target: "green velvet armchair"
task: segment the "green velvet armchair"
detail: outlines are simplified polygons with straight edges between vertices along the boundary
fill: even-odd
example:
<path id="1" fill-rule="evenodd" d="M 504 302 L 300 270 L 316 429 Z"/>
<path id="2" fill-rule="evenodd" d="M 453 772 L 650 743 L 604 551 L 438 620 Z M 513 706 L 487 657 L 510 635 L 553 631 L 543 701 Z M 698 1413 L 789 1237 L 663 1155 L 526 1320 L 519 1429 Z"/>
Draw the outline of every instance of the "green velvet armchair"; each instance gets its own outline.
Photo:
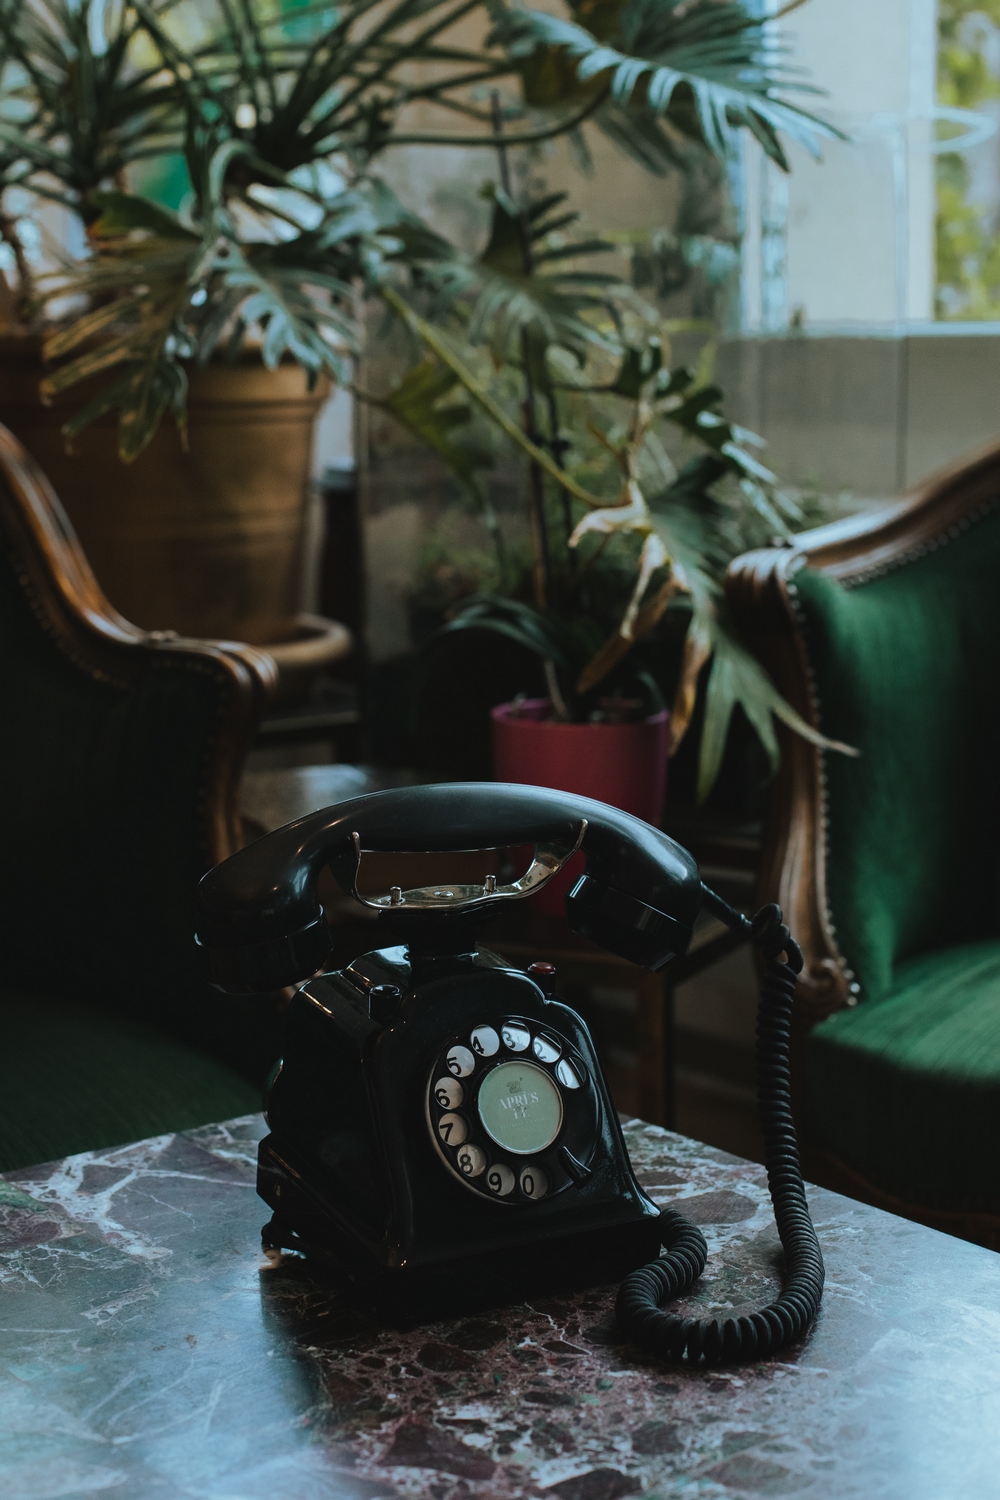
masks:
<path id="1" fill-rule="evenodd" d="M 798 737 L 783 736 L 781 768 L 773 788 L 761 879 L 763 899 L 779 901 L 806 957 L 797 998 L 798 1039 L 796 1084 L 808 1171 L 816 1180 L 940 1228 L 1000 1249 L 1000 451 L 999 445 L 950 470 L 877 517 L 840 523 L 796 538 L 793 546 L 743 556 L 732 565 L 726 592 L 746 637 L 787 698 L 827 735 L 859 749 L 858 758 L 819 752 Z"/>
<path id="2" fill-rule="evenodd" d="M 255 1110 L 274 1043 L 273 1003 L 223 999 L 204 980 L 193 940 L 193 897 L 200 875 L 240 845 L 236 792 L 245 751 L 276 675 L 270 658 L 252 648 L 142 632 L 122 619 L 104 598 L 58 501 L 39 468 L 7 430 L 0 427 L 0 1083 L 0 1171 Z"/>

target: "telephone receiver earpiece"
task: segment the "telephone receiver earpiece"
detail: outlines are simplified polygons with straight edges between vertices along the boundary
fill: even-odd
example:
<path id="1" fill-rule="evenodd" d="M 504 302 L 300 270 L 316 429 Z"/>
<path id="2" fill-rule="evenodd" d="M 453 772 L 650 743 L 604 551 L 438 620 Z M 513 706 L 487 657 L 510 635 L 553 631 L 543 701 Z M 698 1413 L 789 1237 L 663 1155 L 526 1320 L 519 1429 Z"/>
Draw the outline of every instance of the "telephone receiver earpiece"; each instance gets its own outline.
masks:
<path id="1" fill-rule="evenodd" d="M 199 889 L 198 942 L 208 954 L 214 984 L 233 993 L 266 991 L 300 983 L 319 971 L 333 949 L 318 895 L 319 873 L 328 866 L 342 886 L 400 936 L 418 943 L 448 941 L 448 932 L 468 931 L 510 902 L 524 899 L 547 884 L 578 850 L 584 854 L 587 868 L 564 902 L 570 928 L 608 950 L 655 972 L 686 950 L 704 897 L 696 864 L 684 849 L 649 823 L 593 800 L 543 788 L 498 783 L 456 783 L 393 789 L 363 796 L 317 812 L 264 836 L 205 875 Z M 536 847 L 531 867 L 518 881 L 499 886 L 491 876 L 483 886 L 430 887 L 405 892 L 397 887 L 372 899 L 358 895 L 357 878 L 364 852 L 456 852 L 523 846 Z"/>

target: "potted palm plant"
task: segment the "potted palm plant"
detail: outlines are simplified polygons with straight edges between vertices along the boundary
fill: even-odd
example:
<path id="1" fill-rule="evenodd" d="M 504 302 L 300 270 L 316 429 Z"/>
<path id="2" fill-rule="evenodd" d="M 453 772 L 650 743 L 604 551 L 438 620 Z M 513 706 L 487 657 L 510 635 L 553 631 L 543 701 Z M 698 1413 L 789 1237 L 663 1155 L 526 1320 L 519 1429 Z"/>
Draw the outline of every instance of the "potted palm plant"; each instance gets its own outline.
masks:
<path id="1" fill-rule="evenodd" d="M 788 704 L 738 638 L 723 606 L 722 583 L 727 564 L 738 553 L 788 536 L 805 518 L 761 460 L 759 439 L 725 418 L 721 391 L 703 371 L 665 364 L 666 333 L 653 322 L 644 331 L 620 317 L 635 341 L 621 352 L 598 346 L 582 366 L 549 347 L 553 421 L 547 433 L 526 438 L 504 401 L 501 378 L 486 375 L 473 347 L 457 350 L 410 308 L 410 320 L 456 376 L 456 386 L 504 419 L 509 442 L 523 449 L 544 480 L 528 568 L 498 558 L 492 588 L 453 603 L 449 618 L 423 645 L 430 662 L 457 637 L 486 632 L 515 641 L 541 663 L 548 691 L 544 698 L 522 696 L 491 710 L 496 778 L 554 786 L 609 802 L 657 824 L 662 810 L 667 764 L 691 725 L 700 681 L 705 702 L 698 755 L 697 796 L 704 801 L 718 776 L 734 709 L 741 708 L 775 767 L 779 753 L 774 719 L 827 748 L 853 754 L 850 747 L 822 739 Z M 438 413 L 459 471 L 465 454 L 460 428 L 470 413 L 446 397 Z M 476 454 L 483 444 L 470 425 L 469 449 Z M 556 888 L 547 905 L 556 911 L 562 891 Z M 404 415 L 414 406 L 394 395 Z M 434 412 L 419 413 L 425 431 Z"/>
<path id="2" fill-rule="evenodd" d="M 359 340 L 356 302 L 366 294 L 393 292 L 394 268 L 409 267 L 416 277 L 461 261 L 398 203 L 377 175 L 378 157 L 399 144 L 496 146 L 496 114 L 476 100 L 485 83 L 515 88 L 510 144 L 532 143 L 588 125 L 603 130 L 655 172 L 671 170 L 683 139 L 703 139 L 722 150 L 743 126 L 781 163 L 780 129 L 810 141 L 817 124 L 782 95 L 782 65 L 769 34 L 741 3 L 624 0 L 594 12 L 571 3 L 562 18 L 483 0 L 395 0 L 374 14 L 369 0 L 286 11 L 263 0 L 200 9 L 194 33 L 188 9 L 160 0 L 113 8 L 103 0 L 43 0 L 38 7 L 0 0 L 0 206 L 25 191 L 54 201 L 82 227 L 80 256 L 67 259 L 56 279 L 33 289 L 14 211 L 2 217 L 13 275 L 0 302 L 9 330 L 17 317 L 15 390 L 0 388 L 0 411 L 52 472 L 113 599 L 140 622 L 271 640 L 291 628 L 310 427 L 327 381 L 349 381 Z M 173 213 L 134 191 L 141 169 L 181 152 L 190 192 L 180 212 Z M 39 389 L 49 412 L 22 389 L 39 349 L 50 367 Z"/>
<path id="3" fill-rule="evenodd" d="M 436 325 L 390 287 L 382 289 L 428 352 L 381 404 L 438 449 L 480 505 L 485 497 L 476 472 L 488 462 L 467 398 L 526 459 L 531 566 L 513 571 L 498 552 L 493 590 L 461 601 L 425 647 L 430 652 L 466 632 L 488 632 L 514 640 L 542 663 L 548 696 L 497 705 L 492 711 L 495 772 L 499 779 L 534 782 L 597 797 L 657 823 L 661 814 L 667 755 L 678 748 L 691 722 L 699 678 L 705 672 L 705 715 L 699 750 L 698 796 L 703 801 L 718 774 L 734 708 L 742 708 L 774 766 L 779 752 L 773 718 L 826 745 L 783 699 L 736 637 L 723 609 L 721 583 L 727 563 L 741 550 L 787 535 L 804 518 L 759 457 L 760 439 L 727 420 L 709 371 L 668 366 L 669 326 L 621 280 L 580 268 L 608 245 L 572 239 L 559 197 L 514 203 L 503 159 L 490 233 L 482 255 L 461 267 L 424 264 L 422 292 L 437 312 Z M 672 614 L 680 623 L 681 648 L 671 713 L 663 702 L 656 657 L 663 655 L 662 627 Z M 487 506 L 486 518 L 499 544 L 503 540 Z"/>

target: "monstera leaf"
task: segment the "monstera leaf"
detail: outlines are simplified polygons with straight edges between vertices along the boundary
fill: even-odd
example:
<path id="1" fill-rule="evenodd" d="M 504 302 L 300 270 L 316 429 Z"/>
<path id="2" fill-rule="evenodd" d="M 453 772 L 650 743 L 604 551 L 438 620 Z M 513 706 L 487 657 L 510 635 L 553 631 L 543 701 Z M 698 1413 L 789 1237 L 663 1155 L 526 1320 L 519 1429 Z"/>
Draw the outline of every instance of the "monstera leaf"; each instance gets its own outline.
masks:
<path id="1" fill-rule="evenodd" d="M 741 644 L 718 607 L 712 611 L 698 611 L 690 627 L 689 639 L 694 645 L 693 659 L 704 661 L 711 655 L 711 666 L 706 688 L 705 718 L 699 750 L 697 801 L 702 802 L 711 790 L 720 770 L 732 714 L 737 705 L 742 708 L 766 751 L 772 770 L 777 768 L 780 751 L 774 725 L 775 717 L 813 744 L 854 757 L 859 754 L 856 748 L 826 738 L 805 721 L 781 695 L 759 663 Z"/>
<path id="2" fill-rule="evenodd" d="M 567 195 L 555 192 L 519 210 L 503 191 L 494 190 L 489 237 L 479 257 L 457 257 L 427 269 L 428 280 L 436 289 L 435 317 L 456 311 L 462 318 L 471 344 L 487 344 L 497 365 L 512 360 L 519 363 L 526 355 L 520 339 L 525 332 L 535 341 L 535 374 L 544 381 L 544 349 L 553 344 L 567 350 L 581 363 L 597 347 L 618 349 L 619 343 L 610 334 L 612 323 L 609 311 L 613 294 L 625 290 L 620 278 L 604 272 L 576 268 L 577 261 L 613 249 L 606 241 L 563 239 L 559 232 L 575 223 L 576 213 L 559 211 Z"/>
<path id="3" fill-rule="evenodd" d="M 473 442 L 461 442 L 458 438 L 471 421 L 471 408 L 467 403 L 453 400 L 459 384 L 458 377 L 429 354 L 408 371 L 402 380 L 388 396 L 377 400 L 369 395 L 363 398 L 386 410 L 419 439 L 438 454 L 461 481 L 477 498 L 481 498 L 476 478 L 479 471 L 493 467 L 493 457 L 487 450 Z"/>
<path id="4" fill-rule="evenodd" d="M 217 200 L 206 202 L 205 223 L 194 227 L 144 198 L 117 192 L 91 195 L 98 217 L 91 230 L 96 256 L 55 277 L 50 297 L 64 296 L 68 288 L 91 299 L 92 310 L 56 331 L 46 342 L 46 358 L 55 360 L 82 350 L 46 378 L 42 390 L 50 397 L 88 378 L 117 370 L 119 376 L 71 418 L 64 431 L 71 437 L 109 410 L 119 410 L 119 454 L 125 462 L 134 459 L 151 439 L 165 411 L 171 410 L 182 427 L 187 386 L 184 361 L 206 364 L 224 339 L 234 356 L 249 328 L 259 329 L 261 356 L 270 369 L 290 354 L 314 381 L 323 371 L 343 382 L 350 380 L 350 354 L 358 349 L 358 335 L 348 310 L 353 291 L 350 280 L 363 264 L 363 245 L 376 246 L 384 216 L 365 194 L 344 194 L 346 200 L 323 205 L 316 230 L 281 243 L 239 242 L 222 199 L 225 162 L 235 154 L 227 143 L 206 160 L 200 176 L 206 193 L 215 191 Z"/>

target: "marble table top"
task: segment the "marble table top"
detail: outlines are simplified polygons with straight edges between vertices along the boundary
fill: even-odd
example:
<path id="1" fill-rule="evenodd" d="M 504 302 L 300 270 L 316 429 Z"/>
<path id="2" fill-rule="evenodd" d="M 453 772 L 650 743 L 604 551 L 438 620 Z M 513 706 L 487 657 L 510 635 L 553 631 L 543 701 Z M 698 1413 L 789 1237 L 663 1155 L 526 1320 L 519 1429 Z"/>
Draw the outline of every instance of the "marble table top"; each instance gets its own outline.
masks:
<path id="1" fill-rule="evenodd" d="M 356 1312 L 343 1292 L 312 1278 L 301 1258 L 261 1255 L 258 1230 L 268 1213 L 254 1193 L 255 1146 L 264 1122 L 249 1118 L 15 1172 L 0 1180 L 0 1495 L 9 1500 L 108 1495 L 114 1500 L 391 1500 L 395 1497 L 584 1500 L 807 1496 L 820 1500 L 978 1500 L 1000 1489 L 1000 1256 L 827 1192 L 812 1190 L 811 1200 L 829 1271 L 820 1323 L 802 1345 L 765 1364 L 695 1373 L 651 1361 L 619 1342 L 610 1287 L 404 1331 L 376 1327 Z M 712 1254 L 696 1300 L 703 1312 L 759 1304 L 776 1288 L 778 1244 L 761 1169 L 635 1120 L 625 1130 L 639 1177 L 657 1202 L 678 1201 L 704 1228 Z"/>

